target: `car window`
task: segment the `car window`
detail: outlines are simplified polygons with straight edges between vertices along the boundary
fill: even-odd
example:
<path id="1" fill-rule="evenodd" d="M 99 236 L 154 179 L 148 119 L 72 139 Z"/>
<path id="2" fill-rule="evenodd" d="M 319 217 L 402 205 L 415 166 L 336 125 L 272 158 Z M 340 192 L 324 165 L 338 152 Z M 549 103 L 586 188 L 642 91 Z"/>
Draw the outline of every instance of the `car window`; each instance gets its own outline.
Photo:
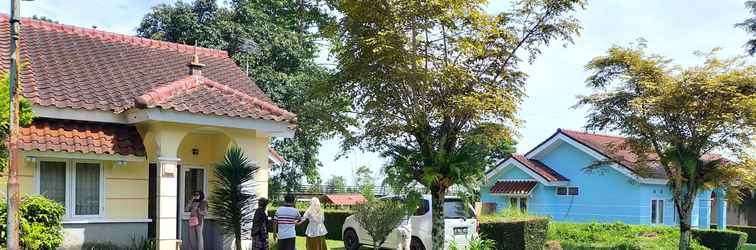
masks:
<path id="1" fill-rule="evenodd" d="M 463 218 L 467 219 L 474 218 L 474 214 L 465 204 L 462 200 L 447 199 L 444 203 L 444 218 L 449 219 L 459 219 Z"/>
<path id="2" fill-rule="evenodd" d="M 418 216 L 425 215 L 430 209 L 430 205 L 428 200 L 422 199 L 416 210 L 414 214 L 414 216 Z"/>

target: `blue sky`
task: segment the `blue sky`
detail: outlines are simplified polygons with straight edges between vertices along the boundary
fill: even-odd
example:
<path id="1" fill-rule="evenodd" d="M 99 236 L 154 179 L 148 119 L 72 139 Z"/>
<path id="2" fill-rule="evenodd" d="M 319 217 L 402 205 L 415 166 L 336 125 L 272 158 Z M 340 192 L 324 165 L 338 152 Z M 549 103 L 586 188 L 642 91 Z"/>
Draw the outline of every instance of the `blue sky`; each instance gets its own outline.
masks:
<path id="1" fill-rule="evenodd" d="M 581 129 L 584 124 L 585 110 L 570 108 L 575 104 L 577 95 L 591 93 L 585 86 L 584 81 L 588 74 L 583 67 L 590 59 L 603 53 L 614 44 L 625 45 L 641 37 L 647 40 L 649 50 L 674 59 L 677 64 L 694 65 L 702 61 L 691 53 L 697 50 L 707 51 L 717 47 L 722 47 L 721 56 L 744 55 L 743 43 L 750 37 L 743 31 L 732 26 L 748 17 L 743 0 L 720 0 L 716 1 L 702 0 L 591 0 L 586 10 L 576 13 L 583 26 L 582 35 L 576 38 L 574 44 L 563 47 L 561 42 L 554 42 L 533 64 L 523 67 L 530 76 L 527 82 L 527 96 L 518 115 L 526 123 L 518 130 L 521 135 L 517 146 L 518 152 L 525 152 L 546 138 L 558 128 Z M 62 23 L 85 27 L 96 25 L 98 29 L 125 34 L 134 34 L 135 28 L 145 13 L 155 4 L 177 2 L 156 0 L 36 0 L 32 2 L 22 2 L 22 16 L 40 15 L 49 17 Z M 325 179 L 332 175 L 343 175 L 350 181 L 352 169 L 362 165 L 369 165 L 376 173 L 385 161 L 375 154 L 363 152 L 349 152 L 348 158 L 334 159 L 339 150 L 338 139 L 325 140 L 319 156 L 324 165 L 320 174 Z M 492 0 L 488 8 L 491 13 L 502 10 L 509 1 Z M 9 13 L 9 1 L 2 1 L 0 12 Z"/>

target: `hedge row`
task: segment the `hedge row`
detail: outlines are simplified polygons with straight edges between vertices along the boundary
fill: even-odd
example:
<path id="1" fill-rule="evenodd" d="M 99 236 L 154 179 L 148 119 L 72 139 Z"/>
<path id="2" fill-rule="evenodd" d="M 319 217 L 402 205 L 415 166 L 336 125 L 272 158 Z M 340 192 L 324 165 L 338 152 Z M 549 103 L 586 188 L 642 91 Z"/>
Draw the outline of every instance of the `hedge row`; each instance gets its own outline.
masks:
<path id="1" fill-rule="evenodd" d="M 324 224 L 328 233 L 327 232 L 326 238 L 332 240 L 342 240 L 342 235 L 341 233 L 342 227 L 347 217 L 353 213 L 352 211 L 344 210 L 324 210 Z M 296 232 L 298 236 L 305 236 L 306 229 L 308 222 L 301 224 L 296 226 Z M 268 215 L 272 217 L 275 213 L 274 209 L 268 210 Z M 305 210 L 300 210 L 300 214 L 304 214 Z M 273 230 L 269 232 L 275 233 Z"/>
<path id="2" fill-rule="evenodd" d="M 756 226 L 742 226 L 738 225 L 734 226 L 733 225 L 729 225 L 728 224 L 727 229 L 746 233 L 748 236 L 747 243 L 754 244 L 756 244 Z M 717 225 L 713 224 L 711 228 L 715 229 Z"/>
<path id="3" fill-rule="evenodd" d="M 496 249 L 512 249 L 535 250 L 542 250 L 546 241 L 549 224 L 549 220 L 545 218 L 534 218 L 532 219 L 513 221 L 484 221 L 480 223 L 480 232 L 484 237 L 496 241 Z"/>
<path id="4" fill-rule="evenodd" d="M 747 234 L 742 232 L 729 230 L 696 229 L 693 229 L 693 238 L 697 240 L 702 245 L 715 250 L 735 249 L 739 249 L 746 243 L 748 236 Z"/>

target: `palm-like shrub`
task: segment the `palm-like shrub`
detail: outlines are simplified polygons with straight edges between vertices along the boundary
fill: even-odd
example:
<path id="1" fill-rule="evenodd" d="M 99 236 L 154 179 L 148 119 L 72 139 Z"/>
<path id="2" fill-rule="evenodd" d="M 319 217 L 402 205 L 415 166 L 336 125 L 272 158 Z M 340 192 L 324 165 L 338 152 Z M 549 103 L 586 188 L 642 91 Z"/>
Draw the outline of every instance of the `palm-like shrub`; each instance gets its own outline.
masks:
<path id="1" fill-rule="evenodd" d="M 406 207 L 399 202 L 391 200 L 382 200 L 372 199 L 367 202 L 357 205 L 356 210 L 355 217 L 360 226 L 371 236 L 373 243 L 374 249 L 379 249 L 386 240 L 387 236 L 408 216 Z"/>
<path id="2" fill-rule="evenodd" d="M 241 236 L 244 230 L 242 226 L 251 223 L 253 212 L 252 202 L 256 196 L 247 190 L 258 168 L 258 166 L 249 161 L 240 148 L 232 147 L 226 152 L 224 161 L 216 165 L 214 170 L 217 180 L 214 182 L 216 187 L 211 196 L 210 203 L 211 212 L 216 216 L 224 232 L 234 234 L 235 243 L 236 250 L 241 250 Z"/>

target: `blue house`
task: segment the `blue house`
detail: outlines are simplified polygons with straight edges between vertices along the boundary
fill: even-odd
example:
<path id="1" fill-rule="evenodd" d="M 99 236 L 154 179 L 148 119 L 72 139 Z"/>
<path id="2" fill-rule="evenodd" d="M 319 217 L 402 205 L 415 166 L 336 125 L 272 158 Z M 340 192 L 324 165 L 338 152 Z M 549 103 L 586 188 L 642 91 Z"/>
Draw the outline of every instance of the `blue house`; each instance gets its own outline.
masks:
<path id="1" fill-rule="evenodd" d="M 514 155 L 501 161 L 486 174 L 486 181 L 481 187 L 481 200 L 484 212 L 500 211 L 509 208 L 517 208 L 526 211 L 530 214 L 547 216 L 559 221 L 586 222 L 622 222 L 632 224 L 645 224 L 676 225 L 678 221 L 674 206 L 674 202 L 663 170 L 659 166 L 650 173 L 639 174 L 638 156 L 621 146 L 626 140 L 621 137 L 586 133 L 559 128 L 553 135 L 524 155 Z M 718 189 L 713 191 L 703 191 L 697 196 L 692 216 L 692 226 L 708 228 L 711 221 L 711 205 L 717 206 L 717 221 L 726 221 L 726 201 L 722 190 Z M 603 162 L 609 166 L 586 172 L 586 167 L 597 162 Z"/>

